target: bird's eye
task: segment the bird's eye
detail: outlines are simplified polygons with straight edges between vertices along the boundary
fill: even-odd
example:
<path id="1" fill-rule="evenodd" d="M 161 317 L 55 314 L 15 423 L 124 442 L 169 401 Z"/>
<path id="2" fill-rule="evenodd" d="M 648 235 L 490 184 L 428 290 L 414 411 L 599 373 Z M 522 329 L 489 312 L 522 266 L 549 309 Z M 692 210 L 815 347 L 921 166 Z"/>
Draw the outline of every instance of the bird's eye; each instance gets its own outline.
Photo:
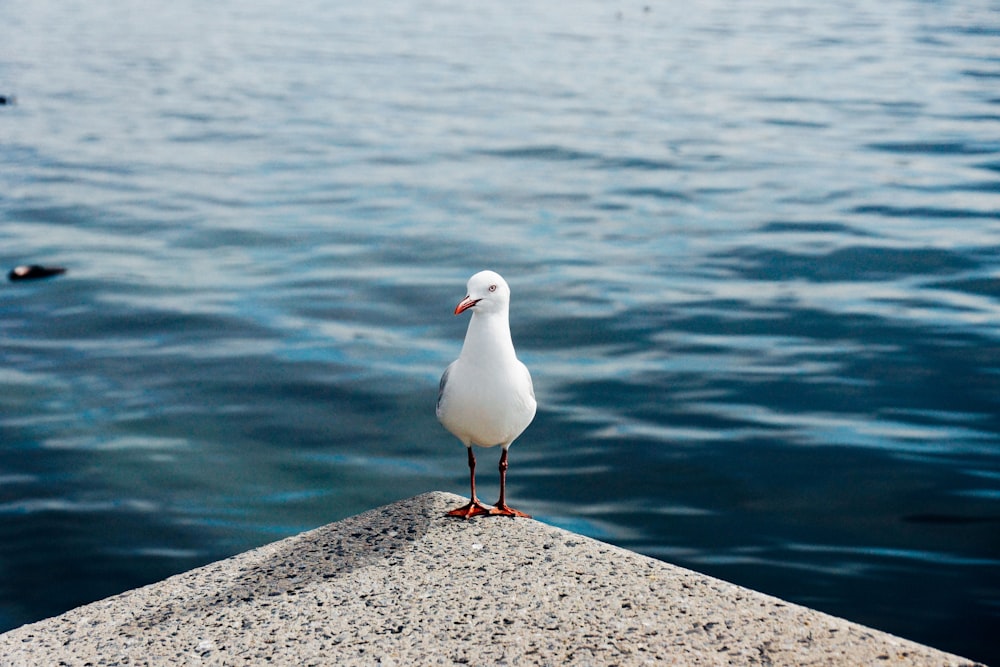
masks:
<path id="1" fill-rule="evenodd" d="M 493 284 L 489 286 L 489 290 L 490 292 L 494 292 L 496 290 L 497 286 L 496 284 Z"/>

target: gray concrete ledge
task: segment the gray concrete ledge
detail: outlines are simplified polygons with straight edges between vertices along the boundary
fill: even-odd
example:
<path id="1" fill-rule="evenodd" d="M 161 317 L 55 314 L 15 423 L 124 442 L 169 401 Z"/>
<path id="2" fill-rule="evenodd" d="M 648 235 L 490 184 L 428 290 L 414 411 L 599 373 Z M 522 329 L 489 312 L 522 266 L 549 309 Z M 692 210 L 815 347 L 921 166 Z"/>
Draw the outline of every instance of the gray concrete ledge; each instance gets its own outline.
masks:
<path id="1" fill-rule="evenodd" d="M 0 665 L 428 665 L 432 664 L 587 665 L 974 665 L 971 661 L 534 521 L 496 517 L 467 521 L 445 518 L 443 512 L 465 500 L 451 494 L 429 493 L 379 508 L 0 635 Z"/>

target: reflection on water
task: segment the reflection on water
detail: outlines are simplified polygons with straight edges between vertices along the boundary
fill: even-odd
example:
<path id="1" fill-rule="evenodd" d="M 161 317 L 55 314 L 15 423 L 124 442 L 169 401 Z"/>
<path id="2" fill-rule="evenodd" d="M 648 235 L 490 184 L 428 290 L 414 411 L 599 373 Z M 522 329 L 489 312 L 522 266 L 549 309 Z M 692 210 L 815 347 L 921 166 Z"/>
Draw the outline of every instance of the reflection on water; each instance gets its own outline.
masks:
<path id="1" fill-rule="evenodd" d="M 14 626 L 390 501 L 433 489 L 465 492 L 465 454 L 432 416 L 439 373 L 458 351 L 467 321 L 449 313 L 472 272 L 493 267 L 512 283 L 514 340 L 537 382 L 539 416 L 511 452 L 510 496 L 542 520 L 972 657 L 996 662 L 1000 547 L 1000 100 L 995 89 L 1000 12 L 986 3 L 958 6 L 899 1 L 870 6 L 711 2 L 697 7 L 578 5 L 575 16 L 544 6 L 381 3 L 339 8 L 306 1 L 292 8 L 265 0 L 252 5 L 175 3 L 138 13 L 121 2 L 63 8 L 74 21 L 39 3 L 9 2 L 0 13 L 9 30 L 0 81 L 19 101 L 0 110 L 0 266 L 49 261 L 70 268 L 65 277 L 0 287 L 0 628 Z M 497 493 L 496 475 L 481 474 L 484 497 Z"/>

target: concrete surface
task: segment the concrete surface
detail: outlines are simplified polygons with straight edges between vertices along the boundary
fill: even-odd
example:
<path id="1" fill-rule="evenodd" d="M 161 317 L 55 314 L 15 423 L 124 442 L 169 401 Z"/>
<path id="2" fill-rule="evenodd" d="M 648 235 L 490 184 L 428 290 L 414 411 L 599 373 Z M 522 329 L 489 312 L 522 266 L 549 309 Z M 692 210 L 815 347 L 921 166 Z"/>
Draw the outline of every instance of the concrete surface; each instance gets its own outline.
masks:
<path id="1" fill-rule="evenodd" d="M 501 665 L 726 665 L 973 665 L 970 661 L 531 520 L 489 517 L 463 521 L 442 514 L 465 500 L 446 493 L 429 493 L 383 507 L 0 635 L 0 665 L 421 665 L 444 664 Z"/>

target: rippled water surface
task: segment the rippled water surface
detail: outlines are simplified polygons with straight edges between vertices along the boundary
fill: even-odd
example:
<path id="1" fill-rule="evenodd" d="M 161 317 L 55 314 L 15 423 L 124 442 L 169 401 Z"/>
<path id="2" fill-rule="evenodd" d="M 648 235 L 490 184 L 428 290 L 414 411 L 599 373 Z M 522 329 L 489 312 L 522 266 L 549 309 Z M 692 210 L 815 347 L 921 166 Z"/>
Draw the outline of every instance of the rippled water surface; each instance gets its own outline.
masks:
<path id="1" fill-rule="evenodd" d="M 468 318 L 451 316 L 469 275 L 485 267 L 503 272 L 513 288 L 512 329 L 520 355 L 533 371 L 540 407 L 535 422 L 511 450 L 510 501 L 541 520 L 980 660 L 1000 661 L 1000 495 L 1000 7 L 994 2 L 793 3 L 780 1 L 679 3 L 369 2 L 7 2 L 0 5 L 0 93 L 18 100 L 0 108 L 0 265 L 63 264 L 64 277 L 0 285 L 0 630 L 428 489 L 467 493 L 466 454 L 434 419 L 437 378 L 459 350 Z M 479 484 L 486 499 L 496 495 L 494 450 L 481 453 Z"/>

